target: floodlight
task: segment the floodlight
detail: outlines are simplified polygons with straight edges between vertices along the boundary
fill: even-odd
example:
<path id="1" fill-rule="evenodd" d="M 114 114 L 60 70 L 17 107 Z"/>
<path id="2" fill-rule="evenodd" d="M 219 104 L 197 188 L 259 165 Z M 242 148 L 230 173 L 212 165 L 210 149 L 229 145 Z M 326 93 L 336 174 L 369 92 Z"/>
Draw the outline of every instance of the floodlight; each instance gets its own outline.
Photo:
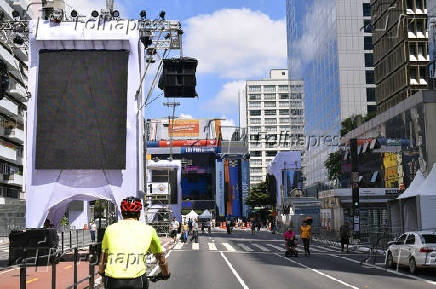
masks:
<path id="1" fill-rule="evenodd" d="M 145 20 L 146 18 L 146 10 L 141 10 L 140 14 L 141 20 Z"/>
<path id="2" fill-rule="evenodd" d="M 163 10 L 162 10 L 159 15 L 159 16 L 163 21 L 165 18 L 165 14 L 167 13 Z"/>
<path id="3" fill-rule="evenodd" d="M 91 16 L 95 18 L 97 18 L 99 16 L 99 12 L 95 10 L 93 12 L 92 10 Z"/>
<path id="4" fill-rule="evenodd" d="M 76 18 L 78 16 L 78 12 L 76 10 L 72 10 L 70 15 L 71 15 L 72 18 Z"/>
<path id="5" fill-rule="evenodd" d="M 117 18 L 121 15 L 120 14 L 118 10 L 113 10 L 111 13 L 112 17 Z"/>

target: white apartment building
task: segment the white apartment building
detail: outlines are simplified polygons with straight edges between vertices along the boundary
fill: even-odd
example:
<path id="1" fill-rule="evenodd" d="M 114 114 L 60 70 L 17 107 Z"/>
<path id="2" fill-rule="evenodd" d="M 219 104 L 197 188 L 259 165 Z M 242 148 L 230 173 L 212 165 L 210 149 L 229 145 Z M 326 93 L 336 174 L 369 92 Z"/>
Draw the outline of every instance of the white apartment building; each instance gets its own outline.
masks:
<path id="1" fill-rule="evenodd" d="M 248 148 L 250 155 L 250 183 L 254 184 L 265 180 L 267 173 L 268 164 L 272 161 L 278 152 L 294 150 L 303 151 L 305 139 L 304 132 L 305 119 L 304 116 L 304 81 L 294 81 L 290 82 L 288 79 L 288 70 L 284 69 L 271 69 L 269 78 L 261 80 L 250 80 L 246 82 L 245 97 L 245 102 L 240 102 L 245 105 L 247 130 L 248 130 Z"/>
<path id="2" fill-rule="evenodd" d="M 0 233 L 2 237 L 10 229 L 24 226 L 24 221 L 25 207 L 24 203 L 25 195 L 23 192 L 24 181 L 23 176 L 23 148 L 25 140 L 25 118 L 27 94 L 27 49 L 24 47 L 28 44 L 12 40 L 21 37 L 18 33 L 11 33 L 7 32 L 0 34 L 0 76 L 9 83 L 4 94 L 0 95 L 0 134 Z M 22 0 L 20 1 L 0 0 L 0 13 L 3 21 L 12 21 L 12 11 L 17 11 L 20 15 L 19 19 L 30 19 L 29 14 L 25 10 L 27 6 L 27 2 Z M 20 40 L 26 40 L 23 36 Z"/>

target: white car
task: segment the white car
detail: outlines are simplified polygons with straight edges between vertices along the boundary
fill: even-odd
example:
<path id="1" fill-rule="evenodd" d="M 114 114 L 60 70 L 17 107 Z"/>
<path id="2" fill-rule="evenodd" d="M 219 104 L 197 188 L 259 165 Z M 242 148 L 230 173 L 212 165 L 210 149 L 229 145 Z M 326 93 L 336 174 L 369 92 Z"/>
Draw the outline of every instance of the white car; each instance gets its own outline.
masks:
<path id="1" fill-rule="evenodd" d="M 388 243 L 388 248 L 386 252 L 386 267 L 391 268 L 395 266 L 395 264 L 402 265 L 408 265 L 409 267 L 410 273 L 415 274 L 418 268 L 430 267 L 431 268 L 436 268 L 436 231 L 419 231 L 415 232 L 406 232 L 394 241 Z"/>

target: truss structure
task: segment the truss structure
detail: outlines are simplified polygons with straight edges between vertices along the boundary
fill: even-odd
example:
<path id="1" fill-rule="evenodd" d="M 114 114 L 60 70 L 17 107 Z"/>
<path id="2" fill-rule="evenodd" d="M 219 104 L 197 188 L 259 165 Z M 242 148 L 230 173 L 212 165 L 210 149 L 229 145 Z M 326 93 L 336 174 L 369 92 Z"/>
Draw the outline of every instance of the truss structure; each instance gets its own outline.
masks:
<path id="1" fill-rule="evenodd" d="M 4 20 L 0 22 L 0 42 L 1 42 L 11 49 L 16 48 L 27 50 L 29 45 L 29 35 L 28 20 Z"/>

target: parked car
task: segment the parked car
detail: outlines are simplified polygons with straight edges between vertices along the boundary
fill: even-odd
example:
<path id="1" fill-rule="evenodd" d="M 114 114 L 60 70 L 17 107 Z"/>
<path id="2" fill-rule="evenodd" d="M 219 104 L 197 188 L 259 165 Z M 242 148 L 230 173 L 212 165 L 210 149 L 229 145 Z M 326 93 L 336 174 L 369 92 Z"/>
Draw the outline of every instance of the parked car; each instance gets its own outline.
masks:
<path id="1" fill-rule="evenodd" d="M 388 243 L 388 247 L 386 253 L 386 267 L 391 268 L 395 266 L 395 264 L 402 265 L 407 265 L 411 274 L 416 274 L 417 269 L 427 267 L 436 268 L 436 231 L 417 231 L 415 232 L 407 232 L 403 234 L 394 241 Z"/>

